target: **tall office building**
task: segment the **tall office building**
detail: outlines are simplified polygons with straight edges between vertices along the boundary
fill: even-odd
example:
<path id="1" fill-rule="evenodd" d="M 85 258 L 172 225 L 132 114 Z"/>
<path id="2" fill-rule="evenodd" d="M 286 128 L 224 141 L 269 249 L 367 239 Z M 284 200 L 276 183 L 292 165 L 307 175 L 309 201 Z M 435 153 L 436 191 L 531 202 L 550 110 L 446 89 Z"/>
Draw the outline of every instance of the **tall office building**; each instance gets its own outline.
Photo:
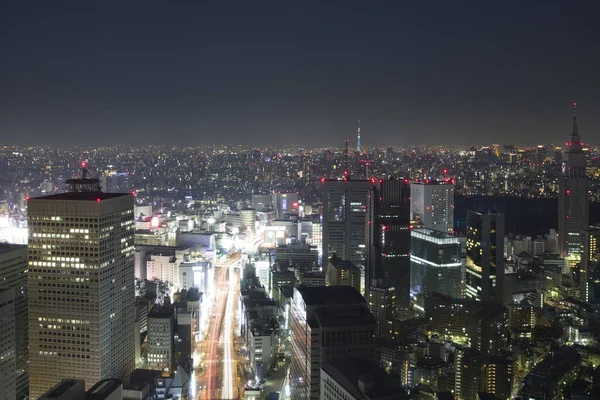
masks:
<path id="1" fill-rule="evenodd" d="M 29 294 L 30 396 L 36 399 L 63 378 L 83 379 L 88 387 L 105 378 L 117 378 L 127 380 L 134 368 L 135 358 L 135 344 L 134 335 L 135 313 L 133 235 L 134 237 L 133 196 L 125 194 L 112 194 L 100 192 L 98 179 L 85 179 L 85 169 L 83 179 L 70 180 L 71 192 L 31 199 L 28 203 L 29 249 Z"/>
<path id="2" fill-rule="evenodd" d="M 361 269 L 365 267 L 365 217 L 367 209 L 367 200 L 368 192 L 374 183 L 368 180 L 359 180 L 345 179 L 343 180 L 323 180 L 323 218 L 322 243 L 323 247 L 322 256 L 323 263 L 330 259 L 335 252 L 338 257 L 349 261 Z"/>
<path id="3" fill-rule="evenodd" d="M 583 247 L 581 256 L 580 273 L 580 300 L 587 302 L 593 302 L 593 298 L 598 296 L 600 293 L 594 293 L 594 286 L 592 277 L 596 276 L 594 273 L 600 260 L 600 228 L 595 228 L 587 229 L 582 232 L 583 238 Z"/>
<path id="4" fill-rule="evenodd" d="M 411 219 L 417 221 L 421 227 L 449 233 L 453 233 L 454 227 L 454 184 L 453 180 L 441 181 L 429 181 L 411 182 L 411 201 L 410 205 Z"/>
<path id="5" fill-rule="evenodd" d="M 368 256 L 365 280 L 368 288 L 373 279 L 382 279 L 390 286 L 396 288 L 398 310 L 406 310 L 410 304 L 410 208 L 409 199 L 410 193 L 408 179 L 390 180 L 381 180 L 369 191 L 366 227 L 366 241 L 368 245 Z"/>
<path id="6" fill-rule="evenodd" d="M 479 300 L 494 300 L 502 304 L 503 298 L 504 260 L 503 256 L 504 242 L 504 215 L 498 212 L 486 211 L 477 212 L 467 209 L 467 250 L 465 275 L 466 287 L 466 297 Z"/>
<path id="7" fill-rule="evenodd" d="M 589 214 L 588 183 L 586 173 L 586 160 L 578 132 L 578 125 L 576 117 L 576 103 L 574 108 L 572 134 L 563 154 L 563 160 L 559 183 L 558 248 L 560 257 L 578 260 L 581 251 L 582 239 L 582 232 L 588 228 L 589 220 Z"/>
<path id="8" fill-rule="evenodd" d="M 15 367 L 12 371 L 15 381 L 15 385 L 16 395 L 18 399 L 22 399 L 26 397 L 29 391 L 28 355 L 28 301 L 27 297 L 28 293 L 27 270 L 27 246 L 0 243 L 0 291 L 11 291 L 13 295 L 15 318 Z"/>
<path id="9" fill-rule="evenodd" d="M 411 295 L 415 308 L 423 312 L 424 308 L 424 300 L 423 296 L 427 293 L 440 293 L 451 297 L 458 298 L 462 296 L 462 265 L 460 253 L 460 246 L 458 238 L 445 232 L 422 228 L 411 231 Z"/>
<path id="10" fill-rule="evenodd" d="M 16 399 L 16 326 L 15 303 L 14 289 L 0 289 L 0 323 L 2 327 L 0 330 L 0 391 L 3 399 Z"/>
<path id="11" fill-rule="evenodd" d="M 375 336 L 377 324 L 364 299 L 357 290 L 349 286 L 309 287 L 301 286 L 294 289 L 290 315 L 291 337 L 291 350 L 290 383 L 292 400 L 318 400 L 320 393 L 320 372 L 322 364 L 348 357 L 363 357 L 371 360 L 375 359 Z"/>

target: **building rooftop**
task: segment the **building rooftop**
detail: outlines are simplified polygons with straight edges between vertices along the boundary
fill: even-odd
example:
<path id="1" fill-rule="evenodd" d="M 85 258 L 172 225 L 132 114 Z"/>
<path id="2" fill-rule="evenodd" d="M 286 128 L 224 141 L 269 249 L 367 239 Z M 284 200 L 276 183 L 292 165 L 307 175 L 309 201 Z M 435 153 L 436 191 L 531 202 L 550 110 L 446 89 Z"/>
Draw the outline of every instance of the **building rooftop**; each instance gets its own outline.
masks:
<path id="1" fill-rule="evenodd" d="M 377 322 L 375 318 L 366 306 L 362 307 L 357 307 L 353 305 L 345 305 L 343 306 L 337 306 L 322 308 L 315 311 L 315 320 L 311 322 L 311 326 L 323 328 L 346 327 L 368 326 L 371 325 L 375 328 L 377 326 Z"/>
<path id="2" fill-rule="evenodd" d="M 394 382 L 385 372 L 381 367 L 369 360 L 360 358 L 346 358 L 322 364 L 321 368 L 341 386 L 352 394 L 354 398 L 365 399 L 409 399 L 409 395 L 402 389 L 399 382 Z M 365 386 L 364 394 L 360 386 L 359 381 L 364 382 Z"/>
<path id="3" fill-rule="evenodd" d="M 101 201 L 119 197 L 131 196 L 133 200 L 133 195 L 126 193 L 116 193 L 94 192 L 66 192 L 64 193 L 56 194 L 33 198 L 29 199 L 29 201 L 44 200 L 54 200 L 63 201 L 67 200 L 82 201 Z"/>
<path id="4" fill-rule="evenodd" d="M 499 304 L 495 304 L 490 302 L 486 304 L 486 302 L 479 302 L 483 305 L 485 305 L 481 310 L 474 315 L 475 318 L 479 318 L 488 319 L 495 318 L 505 313 L 508 313 L 508 309 L 503 306 Z"/>
<path id="5" fill-rule="evenodd" d="M 332 305 L 345 305 L 366 304 L 366 300 L 364 298 L 354 287 L 348 286 L 332 286 L 316 287 L 302 286 L 302 285 L 294 289 L 299 292 L 307 306 Z"/>
<path id="6" fill-rule="evenodd" d="M 107 399 L 118 389 L 122 386 L 123 382 L 118 379 L 106 379 L 98 382 L 87 391 L 86 396 L 86 400 L 103 400 Z"/>
<path id="7" fill-rule="evenodd" d="M 85 386 L 84 381 L 69 379 L 63 379 L 60 383 L 55 386 L 50 390 L 44 394 L 41 398 L 46 399 L 57 399 L 70 391 L 73 391 L 73 395 L 85 395 Z"/>
<path id="8" fill-rule="evenodd" d="M 172 305 L 162 305 L 156 304 L 151 310 L 148 315 L 148 318 L 171 318 L 174 314 L 174 309 Z"/>
<path id="9" fill-rule="evenodd" d="M 0 254 L 7 253 L 17 250 L 22 249 L 27 249 L 27 245 L 21 245 L 17 244 L 7 243 L 0 242 Z"/>
<path id="10" fill-rule="evenodd" d="M 339 269 L 348 270 L 348 271 L 353 270 L 359 270 L 359 269 L 355 264 L 348 260 L 344 260 L 336 256 L 333 257 L 329 259 L 329 261 L 335 268 Z"/>
<path id="11" fill-rule="evenodd" d="M 448 179 L 446 180 L 425 180 L 411 181 L 411 184 L 428 185 L 451 185 L 455 184 L 453 179 Z"/>

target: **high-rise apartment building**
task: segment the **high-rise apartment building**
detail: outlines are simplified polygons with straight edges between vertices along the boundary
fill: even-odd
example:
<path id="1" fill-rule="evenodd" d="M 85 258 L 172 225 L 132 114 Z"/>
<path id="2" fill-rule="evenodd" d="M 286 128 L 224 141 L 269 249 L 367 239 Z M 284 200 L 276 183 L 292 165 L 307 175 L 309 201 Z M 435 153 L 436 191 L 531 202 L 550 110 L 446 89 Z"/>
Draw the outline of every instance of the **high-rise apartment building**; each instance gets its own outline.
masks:
<path id="1" fill-rule="evenodd" d="M 368 247 L 368 255 L 365 281 L 369 284 L 375 279 L 384 279 L 386 284 L 396 289 L 398 309 L 406 310 L 410 304 L 410 206 L 409 202 L 410 190 L 408 180 L 404 179 L 390 180 L 380 180 L 370 190 L 368 200 L 368 209 L 366 225 L 366 240 Z"/>
<path id="2" fill-rule="evenodd" d="M 453 180 L 441 181 L 435 181 L 428 180 L 424 181 L 414 182 L 410 183 L 411 197 L 410 209 L 411 214 L 411 218 L 424 228 L 432 229 L 449 233 L 453 233 L 454 227 L 454 184 Z"/>
<path id="3" fill-rule="evenodd" d="M 586 160 L 579 134 L 576 113 L 576 104 L 574 104 L 573 124 L 571 137 L 565 148 L 559 182 L 558 248 L 560 258 L 571 258 L 577 261 L 581 251 L 582 239 L 582 232 L 588 228 L 589 220 L 589 204 L 588 183 L 586 173 Z"/>
<path id="4" fill-rule="evenodd" d="M 424 307 L 423 295 L 427 293 L 440 293 L 451 297 L 458 298 L 462 296 L 462 280 L 463 266 L 460 253 L 460 246 L 458 238 L 445 232 L 424 228 L 411 230 L 411 296 L 416 309 L 423 311 Z"/>
<path id="5" fill-rule="evenodd" d="M 465 278 L 466 287 L 465 292 L 467 298 L 482 300 L 494 300 L 502 304 L 503 300 L 504 255 L 504 214 L 491 211 L 478 211 L 467 210 L 467 248 Z"/>
<path id="6" fill-rule="evenodd" d="M 14 339 L 15 353 L 15 367 L 12 371 L 15 381 L 16 398 L 23 399 L 28 395 L 29 390 L 28 356 L 29 358 L 28 347 L 28 313 L 27 250 L 26 246 L 3 243 L 0 243 L 0 291 L 11 291 L 13 295 L 15 319 L 15 335 Z"/>
<path id="7" fill-rule="evenodd" d="M 98 180 L 85 178 L 71 181 L 71 192 L 31 199 L 28 203 L 29 249 L 29 294 L 30 397 L 37 398 L 65 377 L 84 380 L 88 387 L 105 378 L 117 378 L 127 380 L 134 368 L 135 356 L 134 326 L 135 322 L 134 266 L 133 243 L 134 230 L 133 209 L 134 201 L 131 195 L 99 192 Z"/>
<path id="8" fill-rule="evenodd" d="M 323 363 L 350 357 L 362 357 L 373 360 L 375 356 L 375 335 L 377 323 L 367 307 L 364 297 L 355 289 L 349 286 L 309 287 L 301 286 L 294 289 L 291 311 L 291 352 L 290 383 L 292 400 L 318 400 L 320 393 L 320 371 Z"/>
<path id="9" fill-rule="evenodd" d="M 334 252 L 341 258 L 350 261 L 360 268 L 365 268 L 365 218 L 367 210 L 367 200 L 368 192 L 374 183 L 368 180 L 355 180 L 347 179 L 341 180 L 323 180 L 323 224 L 322 243 L 323 247 L 322 258 L 324 263 L 331 258 Z"/>

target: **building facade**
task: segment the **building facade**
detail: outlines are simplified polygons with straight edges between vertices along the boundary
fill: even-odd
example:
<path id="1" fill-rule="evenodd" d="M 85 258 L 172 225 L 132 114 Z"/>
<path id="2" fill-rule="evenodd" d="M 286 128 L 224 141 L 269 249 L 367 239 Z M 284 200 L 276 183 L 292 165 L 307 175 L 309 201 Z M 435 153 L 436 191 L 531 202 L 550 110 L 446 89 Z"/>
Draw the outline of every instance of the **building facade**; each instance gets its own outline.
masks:
<path id="1" fill-rule="evenodd" d="M 93 191 L 79 191 L 31 199 L 28 203 L 29 249 L 29 268 L 30 396 L 36 399 L 64 377 L 83 380 L 90 386 L 105 378 L 118 378 L 127 380 L 134 368 L 135 356 L 134 330 L 135 314 L 133 235 L 134 231 L 133 208 L 133 196 L 124 194 L 111 194 Z"/>
<path id="2" fill-rule="evenodd" d="M 583 240 L 580 269 L 580 300 L 587 302 L 593 302 L 592 297 L 597 297 L 600 293 L 593 294 L 593 290 L 595 279 L 593 279 L 596 268 L 600 259 L 600 228 L 595 228 L 591 229 L 587 229 L 582 232 Z"/>
<path id="3" fill-rule="evenodd" d="M 173 306 L 169 304 L 161 305 L 156 304 L 152 309 L 148 315 L 148 337 L 147 341 L 148 361 L 148 368 L 154 370 L 159 370 L 165 372 L 172 372 L 174 369 L 174 356 L 175 314 Z"/>
<path id="4" fill-rule="evenodd" d="M 0 323 L 2 327 L 0 330 L 0 389 L 2 394 L 2 398 L 11 399 L 16 399 L 16 380 L 17 376 L 15 372 L 17 368 L 16 352 L 16 327 L 15 298 L 13 289 L 0 289 Z"/>
<path id="5" fill-rule="evenodd" d="M 320 395 L 320 371 L 323 363 L 336 360 L 350 356 L 371 359 L 375 358 L 375 333 L 377 329 L 377 323 L 367 307 L 365 300 L 356 289 L 348 286 L 310 287 L 301 286 L 294 289 L 291 311 L 291 356 L 290 376 L 291 396 L 292 400 L 318 400 Z"/>
<path id="6" fill-rule="evenodd" d="M 329 261 L 327 269 L 327 285 L 332 286 L 353 286 L 357 291 L 361 292 L 361 270 L 349 261 L 340 259 L 341 258 L 333 256 Z"/>
<path id="7" fill-rule="evenodd" d="M 365 268 L 365 218 L 367 210 L 367 200 L 368 192 L 373 184 L 370 180 L 347 180 L 324 180 L 323 185 L 323 227 L 322 242 L 323 246 L 322 257 L 323 261 L 328 260 L 335 253 L 341 258 L 350 261 L 360 268 Z"/>
<path id="8" fill-rule="evenodd" d="M 28 327 L 28 297 L 27 246 L 17 245 L 4 243 L 0 243 L 0 291 L 7 290 L 12 291 L 14 299 L 15 317 L 15 368 L 13 371 L 16 381 L 16 394 L 17 398 L 22 399 L 28 395 L 29 389 L 29 368 L 28 361 L 29 357 L 28 344 L 29 340 Z"/>
<path id="9" fill-rule="evenodd" d="M 368 255 L 365 280 L 368 288 L 374 279 L 383 279 L 387 285 L 396 289 L 398 309 L 407 310 L 410 305 L 410 208 L 409 200 L 410 196 L 410 187 L 407 179 L 388 180 L 381 180 L 370 190 L 368 200 L 368 209 L 366 225 L 366 240 L 368 247 Z"/>
<path id="10" fill-rule="evenodd" d="M 428 181 L 411 182 L 410 186 L 411 194 L 411 219 L 417 221 L 421 227 L 449 233 L 453 233 L 454 229 L 454 183 L 452 180 L 442 181 Z"/>
<path id="11" fill-rule="evenodd" d="M 460 254 L 460 246 L 458 238 L 445 232 L 423 228 L 412 230 L 411 235 L 411 297 L 415 306 L 418 310 L 423 311 L 424 303 L 423 294 L 435 292 L 456 298 L 462 297 L 462 284 L 463 266 Z"/>

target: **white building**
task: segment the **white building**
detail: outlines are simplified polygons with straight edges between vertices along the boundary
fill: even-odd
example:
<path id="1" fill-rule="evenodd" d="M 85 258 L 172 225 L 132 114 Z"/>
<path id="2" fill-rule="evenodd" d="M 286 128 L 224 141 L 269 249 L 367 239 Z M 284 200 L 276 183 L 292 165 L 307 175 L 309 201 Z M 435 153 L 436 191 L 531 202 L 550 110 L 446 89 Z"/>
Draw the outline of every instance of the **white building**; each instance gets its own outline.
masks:
<path id="1" fill-rule="evenodd" d="M 255 321 L 249 321 L 248 323 L 250 326 L 247 336 L 249 339 L 247 343 L 250 361 L 252 369 L 260 378 L 264 377 L 267 370 L 271 368 L 275 360 L 275 356 L 277 352 L 277 337 L 275 329 L 269 325 L 268 321 L 263 322 Z"/>
<path id="2" fill-rule="evenodd" d="M 208 261 L 191 261 L 180 263 L 178 268 L 179 274 L 179 290 L 188 290 L 194 286 L 201 293 L 207 294 L 212 292 L 214 284 L 214 269 L 212 263 Z"/>
<path id="3" fill-rule="evenodd" d="M 269 261 L 255 261 L 255 267 L 256 275 L 260 282 L 262 286 L 264 286 L 267 291 L 268 297 L 272 297 L 269 292 L 271 288 L 270 279 L 270 270 Z"/>
<path id="4" fill-rule="evenodd" d="M 411 219 L 419 222 L 422 227 L 449 233 L 453 233 L 454 227 L 454 186 L 452 181 L 421 181 L 411 183 Z"/>
<path id="5" fill-rule="evenodd" d="M 153 254 L 147 262 L 147 278 L 150 280 L 158 280 L 171 283 L 175 288 L 179 289 L 179 263 L 180 263 L 174 255 L 167 255 Z"/>

